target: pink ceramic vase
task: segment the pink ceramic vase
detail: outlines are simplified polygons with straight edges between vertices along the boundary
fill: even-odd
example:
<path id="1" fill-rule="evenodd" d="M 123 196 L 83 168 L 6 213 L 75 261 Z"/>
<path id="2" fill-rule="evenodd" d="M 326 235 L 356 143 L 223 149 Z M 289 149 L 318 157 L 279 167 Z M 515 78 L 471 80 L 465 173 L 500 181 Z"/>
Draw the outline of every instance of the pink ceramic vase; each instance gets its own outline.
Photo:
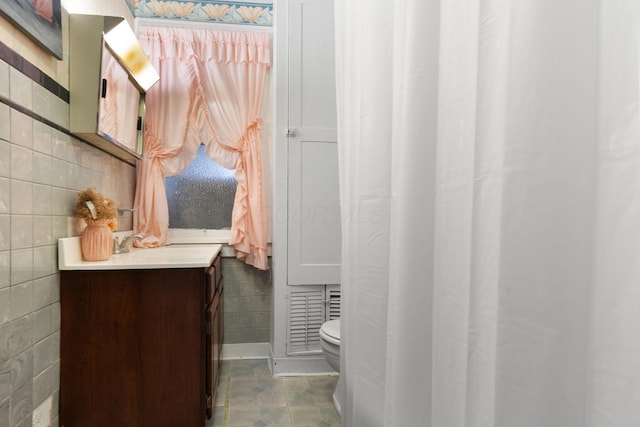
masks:
<path id="1" fill-rule="evenodd" d="M 80 241 L 83 259 L 86 261 L 99 261 L 108 260 L 112 254 L 113 246 L 113 234 L 109 225 L 110 219 L 95 219 L 97 220 L 86 219 L 87 226 L 82 233 Z"/>

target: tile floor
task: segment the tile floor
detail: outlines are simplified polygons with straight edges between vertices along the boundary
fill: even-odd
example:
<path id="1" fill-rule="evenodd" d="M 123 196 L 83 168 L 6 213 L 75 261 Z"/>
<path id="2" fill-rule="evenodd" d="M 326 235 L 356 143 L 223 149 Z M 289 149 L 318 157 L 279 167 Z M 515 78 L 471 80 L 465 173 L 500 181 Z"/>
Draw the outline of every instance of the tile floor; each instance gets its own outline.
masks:
<path id="1" fill-rule="evenodd" d="M 270 372 L 267 359 L 223 360 L 220 382 L 218 388 L 213 417 L 207 422 L 207 427 L 341 427 L 340 418 L 332 403 L 332 394 L 338 379 L 338 375 L 322 375 L 287 377 L 273 377 Z"/>

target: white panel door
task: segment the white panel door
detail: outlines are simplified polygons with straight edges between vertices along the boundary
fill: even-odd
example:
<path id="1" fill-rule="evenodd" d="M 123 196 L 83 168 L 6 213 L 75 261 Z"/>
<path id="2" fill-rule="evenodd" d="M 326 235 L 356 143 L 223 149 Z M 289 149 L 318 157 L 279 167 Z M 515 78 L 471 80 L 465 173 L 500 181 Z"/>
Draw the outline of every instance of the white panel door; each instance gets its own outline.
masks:
<path id="1" fill-rule="evenodd" d="M 289 0 L 289 107 L 288 170 L 288 285 L 311 284 L 338 284 L 340 280 L 340 248 L 341 244 L 337 144 L 337 126 L 334 54 L 333 0 Z"/>

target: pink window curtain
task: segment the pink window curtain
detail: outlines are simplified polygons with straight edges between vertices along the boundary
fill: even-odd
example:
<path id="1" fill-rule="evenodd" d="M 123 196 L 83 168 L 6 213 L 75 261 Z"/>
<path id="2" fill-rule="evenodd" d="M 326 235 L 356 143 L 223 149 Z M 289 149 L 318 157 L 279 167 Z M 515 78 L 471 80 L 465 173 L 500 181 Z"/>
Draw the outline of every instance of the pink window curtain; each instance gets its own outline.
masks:
<path id="1" fill-rule="evenodd" d="M 160 74 L 160 82 L 148 92 L 145 131 L 145 154 L 138 171 L 138 182 L 135 205 L 136 209 L 136 231 L 144 234 L 143 246 L 151 247 L 169 244 L 168 209 L 163 177 L 180 173 L 191 163 L 201 143 L 205 145 L 207 155 L 222 166 L 235 170 L 237 188 L 233 211 L 230 245 L 235 248 L 238 258 L 260 269 L 268 269 L 267 248 L 267 227 L 264 209 L 263 179 L 260 131 L 262 120 L 259 115 L 265 78 L 270 64 L 270 43 L 268 34 L 195 29 L 141 27 L 139 35 L 140 43 Z"/>

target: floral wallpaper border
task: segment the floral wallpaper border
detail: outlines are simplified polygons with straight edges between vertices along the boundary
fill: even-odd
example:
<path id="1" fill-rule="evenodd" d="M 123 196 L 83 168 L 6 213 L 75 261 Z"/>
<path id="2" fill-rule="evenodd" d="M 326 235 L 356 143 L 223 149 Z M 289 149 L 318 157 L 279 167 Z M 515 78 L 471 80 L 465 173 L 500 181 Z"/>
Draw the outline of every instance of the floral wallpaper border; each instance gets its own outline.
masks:
<path id="1" fill-rule="evenodd" d="M 134 17 L 175 19 L 182 20 L 264 26 L 272 26 L 273 8 L 273 3 L 217 0 L 184 1 L 138 0 L 125 0 Z"/>

